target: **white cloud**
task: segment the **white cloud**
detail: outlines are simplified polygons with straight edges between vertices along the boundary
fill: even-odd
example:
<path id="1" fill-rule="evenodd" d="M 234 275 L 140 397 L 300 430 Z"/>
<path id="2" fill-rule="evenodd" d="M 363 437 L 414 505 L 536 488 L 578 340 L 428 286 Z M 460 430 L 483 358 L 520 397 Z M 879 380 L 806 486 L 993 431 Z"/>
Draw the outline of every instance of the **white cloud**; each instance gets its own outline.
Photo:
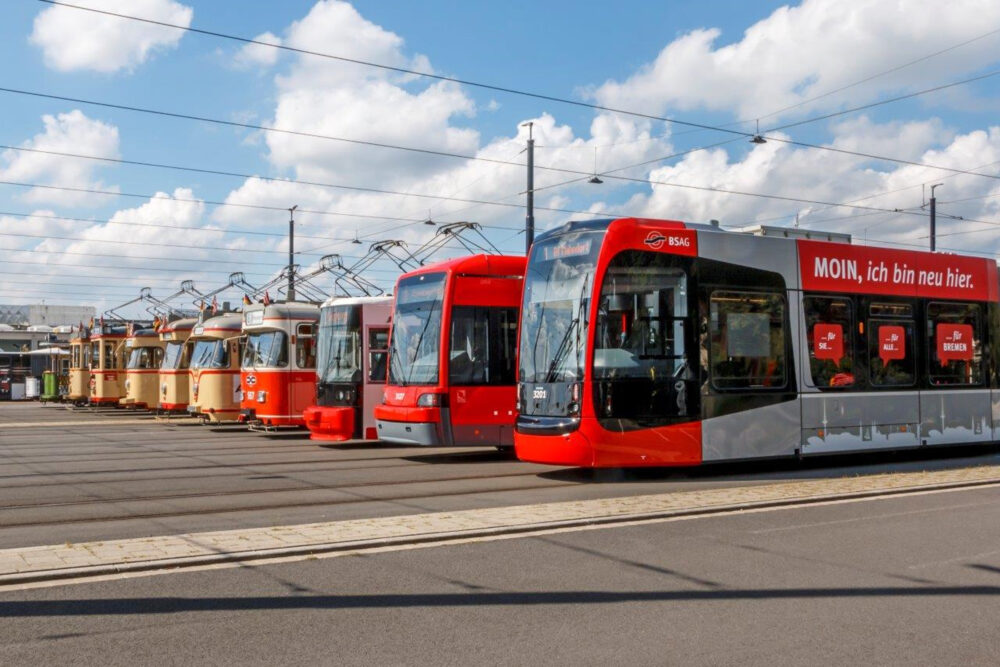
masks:
<path id="1" fill-rule="evenodd" d="M 592 93 L 602 105 L 656 114 L 703 109 L 729 111 L 744 119 L 758 118 L 972 38 L 1000 22 L 1000 4 L 990 0 L 954 0 L 945 12 L 932 0 L 905 0 L 890 3 L 879 0 L 805 0 L 800 6 L 780 8 L 745 31 L 741 40 L 722 46 L 716 46 L 723 34 L 716 28 L 694 30 L 670 42 L 653 61 L 622 82 L 608 81 Z M 954 79 L 996 61 L 1000 36 L 994 35 L 835 95 L 807 104 L 805 109 L 836 108 L 848 100 L 854 103 L 871 99 L 882 91 L 928 87 L 927 83 Z"/>
<path id="2" fill-rule="evenodd" d="M 181 30 L 60 6 L 49 6 L 36 16 L 30 41 L 42 49 L 46 66 L 61 71 L 89 70 L 111 74 L 120 70 L 130 71 L 147 60 L 153 51 L 175 48 L 183 35 Z M 189 26 L 193 16 L 193 9 L 172 0 L 78 0 L 79 5 L 185 26 Z"/>
<path id="3" fill-rule="evenodd" d="M 41 118 L 46 130 L 20 145 L 27 149 L 71 153 L 111 158 L 119 158 L 119 133 L 117 127 L 89 118 L 78 109 L 57 116 L 45 115 Z M 86 189 L 115 190 L 96 178 L 96 171 L 106 166 L 96 161 L 7 149 L 0 156 L 6 164 L 0 167 L 0 175 L 5 180 Z M 21 197 L 26 201 L 36 203 L 50 203 L 79 206 L 106 203 L 106 197 L 89 193 L 32 188 Z"/>
<path id="4" fill-rule="evenodd" d="M 280 53 L 279 49 L 259 44 L 247 44 L 235 55 L 234 62 L 237 67 L 248 69 L 256 67 L 271 67 L 276 63 Z M 253 38 L 255 42 L 266 44 L 282 45 L 281 38 L 269 32 L 265 32 Z"/>

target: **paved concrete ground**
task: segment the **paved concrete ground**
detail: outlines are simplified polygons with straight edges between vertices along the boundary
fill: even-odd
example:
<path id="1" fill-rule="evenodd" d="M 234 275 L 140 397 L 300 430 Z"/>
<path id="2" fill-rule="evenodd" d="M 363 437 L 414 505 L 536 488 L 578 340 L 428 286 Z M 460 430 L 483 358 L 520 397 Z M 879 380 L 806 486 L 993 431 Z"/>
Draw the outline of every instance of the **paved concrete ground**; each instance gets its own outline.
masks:
<path id="1" fill-rule="evenodd" d="M 1000 463 L 996 449 L 966 449 L 961 457 L 928 457 L 927 453 L 852 458 L 803 463 L 791 461 L 749 465 L 719 466 L 693 470 L 655 470 L 592 476 L 590 472 L 520 463 L 492 450 L 423 449 L 369 444 L 321 445 L 296 433 L 270 436 L 230 428 L 216 429 L 175 422 L 165 424 L 124 411 L 78 412 L 58 406 L 0 403 L 0 545 L 8 548 L 245 529 L 473 509 L 735 487 L 794 480 L 834 478 L 877 472 L 951 469 Z"/>
<path id="2" fill-rule="evenodd" d="M 1000 587 L 1000 489 L 958 491 L 766 511 L 256 567 L 205 571 L 0 593 L 0 663 L 5 664 L 518 664 L 758 665 L 851 664 L 995 665 L 1000 646 L 996 612 Z"/>

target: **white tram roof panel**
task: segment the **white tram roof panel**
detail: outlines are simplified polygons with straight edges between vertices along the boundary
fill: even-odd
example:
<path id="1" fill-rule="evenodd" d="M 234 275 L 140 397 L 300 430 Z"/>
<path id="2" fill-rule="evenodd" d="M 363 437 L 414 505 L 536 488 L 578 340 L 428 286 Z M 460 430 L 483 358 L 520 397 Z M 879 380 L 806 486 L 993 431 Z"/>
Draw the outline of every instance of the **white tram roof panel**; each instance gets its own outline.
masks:
<path id="1" fill-rule="evenodd" d="M 811 240 L 851 244 L 852 239 L 851 234 L 793 227 L 779 226 L 756 225 L 733 230 L 736 233 L 765 237 L 769 237 Z"/>
<path id="2" fill-rule="evenodd" d="M 320 307 L 324 308 L 335 305 L 349 305 L 387 303 L 392 302 L 393 298 L 391 295 L 353 297 L 337 296 L 331 297 L 324 301 Z"/>

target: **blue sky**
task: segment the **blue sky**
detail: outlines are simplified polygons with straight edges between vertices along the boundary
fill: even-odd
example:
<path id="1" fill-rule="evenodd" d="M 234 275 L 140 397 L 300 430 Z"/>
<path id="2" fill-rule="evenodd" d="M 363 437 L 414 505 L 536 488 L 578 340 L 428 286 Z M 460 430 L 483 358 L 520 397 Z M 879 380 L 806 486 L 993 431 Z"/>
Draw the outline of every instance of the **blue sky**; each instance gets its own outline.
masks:
<path id="1" fill-rule="evenodd" d="M 539 226 L 606 213 L 703 221 L 713 217 L 734 228 L 755 223 L 804 225 L 853 233 L 857 242 L 926 245 L 920 207 L 923 185 L 940 182 L 941 211 L 967 220 L 942 219 L 939 248 L 997 253 L 998 173 L 1000 130 L 995 127 L 1000 76 L 776 132 L 772 141 L 758 147 L 739 137 L 722 146 L 659 162 L 657 158 L 731 139 L 732 135 L 411 77 L 263 48 L 249 54 L 237 43 L 24 0 L 8 0 L 0 31 L 0 86 L 521 163 L 526 120 L 536 121 L 538 165 L 590 172 L 644 164 L 618 173 L 640 180 L 553 186 L 567 175 L 539 170 L 537 205 L 578 213 L 538 210 Z M 926 0 L 900 2 L 812 0 L 792 5 L 770 2 L 477 3 L 457 2 L 199 2 L 192 0 L 76 0 L 82 4 L 249 37 L 269 33 L 283 44 L 708 125 L 763 130 L 982 75 L 1000 67 L 1000 6 L 984 0 L 956 0 L 946 11 Z M 495 244 L 512 253 L 522 250 L 524 168 L 253 131 L 0 92 L 0 144 L 441 197 L 430 199 L 113 164 L 0 149 L 0 180 L 124 193 L 117 196 L 0 186 L 0 287 L 5 302 L 121 303 L 149 285 L 157 295 L 172 293 L 188 277 L 204 292 L 224 283 L 228 271 L 245 270 L 252 283 L 264 282 L 284 260 L 287 214 L 254 206 L 313 210 L 298 217 L 300 264 L 309 268 L 325 252 L 342 252 L 347 262 L 365 248 L 347 242 L 356 233 L 367 242 L 392 237 L 420 244 L 433 228 L 384 218 L 478 221 Z M 782 139 L 899 159 L 878 160 L 784 143 Z M 398 270 L 381 261 L 371 277 L 388 288 Z M 860 201 L 876 211 L 824 206 Z M 451 202 L 446 197 L 510 204 L 503 206 Z M 921 165 L 984 173 L 968 176 Z"/>

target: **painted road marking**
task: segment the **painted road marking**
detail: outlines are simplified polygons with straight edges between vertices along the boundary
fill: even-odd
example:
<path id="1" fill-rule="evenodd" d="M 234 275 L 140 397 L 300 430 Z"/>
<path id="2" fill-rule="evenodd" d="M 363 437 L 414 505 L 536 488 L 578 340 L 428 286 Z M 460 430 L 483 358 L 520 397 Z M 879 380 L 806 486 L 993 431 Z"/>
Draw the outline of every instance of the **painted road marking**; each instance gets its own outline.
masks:
<path id="1" fill-rule="evenodd" d="M 110 427 L 120 425 L 136 425 L 140 424 L 155 425 L 169 424 L 171 422 L 158 420 L 153 416 L 142 418 L 131 418 L 115 419 L 111 421 L 102 419 L 66 421 L 36 422 L 0 422 L 0 429 L 58 427 L 99 426 Z M 173 420 L 177 423 L 187 423 L 195 420 L 185 418 Z"/>
<path id="2" fill-rule="evenodd" d="M 32 547 L 0 550 L 0 586 L 52 579 L 91 577 L 124 572 L 242 562 L 331 552 L 517 534 L 564 528 L 578 530 L 599 524 L 620 525 L 630 522 L 785 506 L 953 488 L 1000 485 L 1000 466 L 984 466 L 931 472 L 885 474 L 777 483 L 744 487 L 707 489 L 618 498 L 609 498 L 338 521 L 307 524 Z"/>

